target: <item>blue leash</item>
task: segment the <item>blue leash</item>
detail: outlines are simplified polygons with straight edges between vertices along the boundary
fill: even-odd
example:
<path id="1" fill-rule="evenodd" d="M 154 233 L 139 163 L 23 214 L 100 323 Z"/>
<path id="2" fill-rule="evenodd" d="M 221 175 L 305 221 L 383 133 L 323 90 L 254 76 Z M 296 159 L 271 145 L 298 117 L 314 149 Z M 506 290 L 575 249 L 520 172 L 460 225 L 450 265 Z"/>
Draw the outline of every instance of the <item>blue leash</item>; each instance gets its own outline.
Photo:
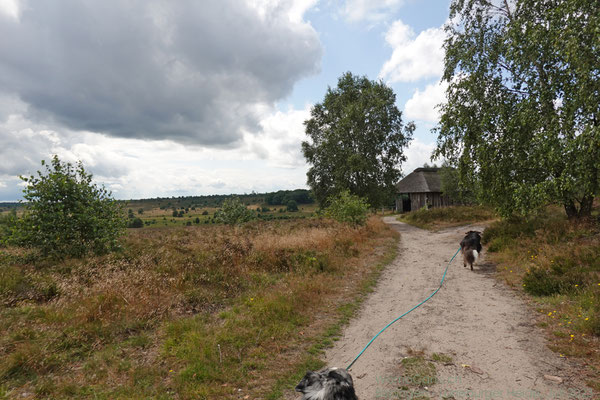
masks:
<path id="1" fill-rule="evenodd" d="M 369 341 L 368 343 L 356 357 L 348 366 L 346 369 L 349 370 L 352 366 L 377 337 L 383 332 L 390 326 L 403 317 L 417 308 L 423 304 L 435 295 L 441 288 L 443 284 L 446 274 L 451 263 L 456 256 L 460 250 L 460 246 L 459 248 L 448 263 L 439 286 L 432 294 L 420 303 L 409 310 L 395 319 L 386 326 Z"/>

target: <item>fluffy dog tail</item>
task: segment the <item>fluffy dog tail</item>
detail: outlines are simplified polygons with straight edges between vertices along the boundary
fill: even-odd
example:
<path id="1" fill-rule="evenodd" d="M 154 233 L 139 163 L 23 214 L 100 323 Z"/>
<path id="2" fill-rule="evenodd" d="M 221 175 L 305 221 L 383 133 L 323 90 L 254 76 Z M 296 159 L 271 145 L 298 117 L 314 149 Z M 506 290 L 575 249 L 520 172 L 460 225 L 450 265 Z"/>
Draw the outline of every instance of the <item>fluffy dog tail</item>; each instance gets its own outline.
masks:
<path id="1" fill-rule="evenodd" d="M 473 262 L 477 262 L 478 258 L 479 258 L 479 254 L 477 250 L 472 250 L 473 256 Z"/>

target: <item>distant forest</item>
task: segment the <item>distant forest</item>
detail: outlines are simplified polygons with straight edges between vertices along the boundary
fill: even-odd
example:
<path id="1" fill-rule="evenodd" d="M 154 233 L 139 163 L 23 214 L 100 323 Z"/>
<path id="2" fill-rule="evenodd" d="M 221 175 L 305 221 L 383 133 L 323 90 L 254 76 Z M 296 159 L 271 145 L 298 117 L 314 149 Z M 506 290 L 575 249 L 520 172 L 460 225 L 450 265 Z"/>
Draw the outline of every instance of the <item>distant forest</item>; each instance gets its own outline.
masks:
<path id="1" fill-rule="evenodd" d="M 124 201 L 130 206 L 138 206 L 147 209 L 157 207 L 163 209 L 175 208 L 186 209 L 209 207 L 217 208 L 221 206 L 224 200 L 233 197 L 237 197 L 246 205 L 256 204 L 277 205 L 287 205 L 290 200 L 294 200 L 298 204 L 311 204 L 315 202 L 309 190 L 303 189 L 297 189 L 295 190 L 281 190 L 276 192 L 264 193 L 239 194 L 223 195 L 189 196 L 142 199 Z"/>
<path id="2" fill-rule="evenodd" d="M 178 209 L 187 209 L 208 207 L 215 208 L 220 207 L 225 199 L 233 197 L 237 197 L 246 205 L 256 204 L 267 205 L 287 205 L 290 200 L 294 200 L 297 204 L 311 204 L 315 202 L 310 191 L 305 189 L 298 189 L 294 190 L 281 190 L 276 192 L 243 194 L 217 195 L 195 196 L 186 196 L 129 200 L 121 200 L 130 207 L 135 206 L 146 209 L 158 208 L 165 209 L 177 208 Z M 22 206 L 22 203 L 16 202 L 0 202 L 0 212 L 7 211 Z"/>

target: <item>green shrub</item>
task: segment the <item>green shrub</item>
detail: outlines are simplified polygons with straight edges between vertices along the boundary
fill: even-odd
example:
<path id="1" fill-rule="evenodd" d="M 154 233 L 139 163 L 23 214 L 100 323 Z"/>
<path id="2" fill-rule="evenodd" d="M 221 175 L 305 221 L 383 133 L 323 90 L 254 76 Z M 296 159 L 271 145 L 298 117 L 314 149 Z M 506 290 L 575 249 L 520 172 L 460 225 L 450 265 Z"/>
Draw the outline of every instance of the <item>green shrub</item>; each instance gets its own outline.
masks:
<path id="1" fill-rule="evenodd" d="M 590 283 L 589 275 L 584 267 L 575 265 L 571 262 L 564 264 L 557 260 L 550 269 L 535 267 L 531 268 L 523 277 L 524 288 L 526 292 L 536 296 L 550 296 L 556 294 L 566 294 L 575 292 L 584 288 Z"/>
<path id="2" fill-rule="evenodd" d="M 290 212 L 297 212 L 298 210 L 297 202 L 294 200 L 289 200 L 287 203 L 287 211 Z"/>
<path id="3" fill-rule="evenodd" d="M 16 225 L 17 221 L 16 209 L 13 208 L 10 213 L 4 214 L 0 214 L 0 244 L 1 244 L 8 240 L 12 232 Z"/>
<path id="4" fill-rule="evenodd" d="M 125 226 L 125 221 L 121 213 L 121 208 L 104 187 L 99 187 L 92 183 L 92 175 L 86 172 L 81 162 L 74 166 L 69 163 L 62 163 L 55 155 L 49 166 L 42 160 L 42 165 L 46 167 L 45 173 L 38 171 L 38 176 L 20 177 L 27 185 L 23 192 L 26 202 L 26 211 L 11 234 L 10 239 L 14 243 L 38 249 L 43 256 L 59 257 L 70 256 L 78 257 L 90 252 L 98 254 L 105 253 L 118 247 L 118 240 Z"/>
<path id="5" fill-rule="evenodd" d="M 142 228 L 144 225 L 143 221 L 139 218 L 134 218 L 134 219 L 130 221 L 127 227 L 130 228 Z"/>
<path id="6" fill-rule="evenodd" d="M 536 296 L 550 296 L 559 293 L 561 285 L 559 279 L 548 270 L 543 268 L 532 267 L 523 278 L 524 290 L 530 294 Z"/>
<path id="7" fill-rule="evenodd" d="M 369 205 L 365 199 L 352 194 L 348 191 L 344 191 L 339 194 L 329 199 L 329 206 L 325 211 L 325 215 L 340 222 L 355 225 L 364 225 L 368 215 Z"/>
<path id="8" fill-rule="evenodd" d="M 232 225 L 242 224 L 255 218 L 255 214 L 244 205 L 239 198 L 235 197 L 234 198 L 226 199 L 223 203 L 222 207 L 216 212 L 214 217 L 217 222 Z"/>

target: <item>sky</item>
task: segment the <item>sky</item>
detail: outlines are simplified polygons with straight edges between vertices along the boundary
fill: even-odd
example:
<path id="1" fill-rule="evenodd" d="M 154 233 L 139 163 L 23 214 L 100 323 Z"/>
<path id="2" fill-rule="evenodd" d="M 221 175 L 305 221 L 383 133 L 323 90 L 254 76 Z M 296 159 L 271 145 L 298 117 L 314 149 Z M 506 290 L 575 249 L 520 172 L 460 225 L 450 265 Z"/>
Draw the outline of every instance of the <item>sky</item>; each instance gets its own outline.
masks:
<path id="1" fill-rule="evenodd" d="M 328 87 L 336 87 L 338 78 L 346 72 L 384 82 L 395 91 L 404 124 L 413 120 L 417 127 L 410 146 L 405 150 L 408 160 L 400 166 L 404 175 L 428 162 L 437 139 L 431 131 L 439 118 L 435 106 L 444 100 L 444 88 L 440 83 L 443 65 L 443 26 L 448 17 L 449 0 L 128 0 L 62 0 L 58 2 L 26 0 L 0 0 L 0 201 L 21 200 L 24 184 L 17 176 L 33 174 L 55 154 L 68 163 L 80 160 L 88 171 L 118 199 L 263 192 L 306 187 L 306 173 L 309 167 L 301 154 L 301 142 L 306 139 L 303 122 L 310 117 L 310 108 L 323 100 Z"/>

